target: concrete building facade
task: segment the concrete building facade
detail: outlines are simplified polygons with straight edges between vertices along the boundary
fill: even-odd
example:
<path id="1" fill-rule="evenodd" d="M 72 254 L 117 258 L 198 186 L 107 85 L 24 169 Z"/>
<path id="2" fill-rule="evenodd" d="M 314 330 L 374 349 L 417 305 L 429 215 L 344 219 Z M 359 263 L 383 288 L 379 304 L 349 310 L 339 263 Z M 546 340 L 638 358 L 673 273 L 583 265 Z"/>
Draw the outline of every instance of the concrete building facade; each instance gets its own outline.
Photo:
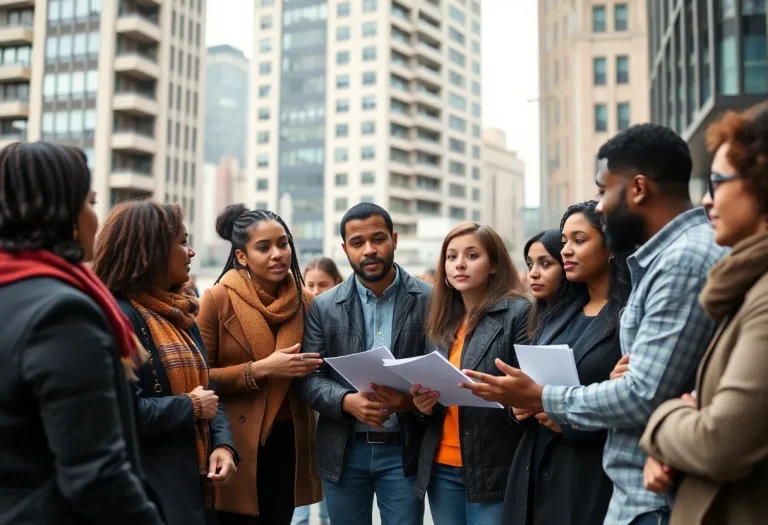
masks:
<path id="1" fill-rule="evenodd" d="M 92 172 L 93 186 L 100 196 L 97 212 L 102 219 L 113 205 L 130 198 L 150 196 L 165 202 L 177 202 L 184 207 L 193 241 L 196 223 L 195 185 L 202 163 L 203 115 L 201 105 L 205 82 L 204 59 L 206 0 L 0 0 L 0 147 L 17 140 L 52 140 L 81 147 L 85 150 Z"/>
<path id="2" fill-rule="evenodd" d="M 743 109 L 768 99 L 768 40 L 766 36 L 766 0 L 683 0 L 668 1 L 650 0 L 649 5 L 650 48 L 652 59 L 650 75 L 651 121 L 671 127 L 688 142 L 694 162 L 694 175 L 691 187 L 693 199 L 699 199 L 706 191 L 706 181 L 710 173 L 711 156 L 706 151 L 705 137 L 707 126 L 727 109 Z"/>
<path id="3" fill-rule="evenodd" d="M 507 149 L 506 133 L 498 128 L 485 129 L 483 136 L 483 165 L 482 174 L 484 185 L 483 191 L 484 199 L 485 222 L 494 228 L 504 240 L 510 252 L 514 254 L 521 250 L 524 243 L 524 222 L 523 218 L 525 202 L 525 166 L 523 161 L 517 157 L 516 152 Z"/>
<path id="4" fill-rule="evenodd" d="M 256 0 L 254 49 L 251 71 L 251 99 L 247 167 L 253 178 L 251 205 L 290 211 L 290 220 L 302 259 L 323 253 L 333 257 L 340 249 L 338 226 L 344 212 L 357 202 L 372 201 L 388 209 L 400 236 L 414 236 L 419 217 L 448 217 L 458 220 L 483 220 L 481 107 L 480 2 L 475 0 L 304 0 L 300 1 Z"/>
<path id="5" fill-rule="evenodd" d="M 242 167 L 246 163 L 249 90 L 249 62 L 242 51 L 229 45 L 219 45 L 207 48 L 206 67 L 205 123 L 204 160 L 206 164 L 218 164 L 226 158 L 235 158 Z"/>
<path id="6" fill-rule="evenodd" d="M 540 109 L 541 157 L 541 202 L 543 227 L 558 226 L 561 215 L 570 204 L 595 197 L 596 154 L 599 148 L 608 138 L 631 125 L 649 121 L 647 0 L 539 0 Z"/>

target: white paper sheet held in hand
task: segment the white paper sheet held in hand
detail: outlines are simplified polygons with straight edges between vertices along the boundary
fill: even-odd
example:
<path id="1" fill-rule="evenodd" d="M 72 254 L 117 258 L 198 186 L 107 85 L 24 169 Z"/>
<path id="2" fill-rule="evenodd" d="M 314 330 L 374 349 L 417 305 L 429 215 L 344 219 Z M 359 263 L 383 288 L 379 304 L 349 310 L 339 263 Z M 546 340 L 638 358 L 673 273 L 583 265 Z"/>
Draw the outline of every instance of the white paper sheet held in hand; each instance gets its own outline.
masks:
<path id="1" fill-rule="evenodd" d="M 580 383 L 574 357 L 573 350 L 566 345 L 548 345 L 540 346 L 514 345 L 519 364 L 522 371 L 540 385 L 578 386 Z"/>
<path id="2" fill-rule="evenodd" d="M 388 347 L 379 347 L 368 351 L 332 358 L 325 358 L 325 362 L 332 367 L 356 389 L 360 392 L 372 392 L 371 383 L 392 388 L 401 392 L 409 392 L 412 385 L 402 377 L 383 365 L 384 360 L 395 360 Z"/>
<path id="3" fill-rule="evenodd" d="M 485 401 L 468 390 L 457 387 L 460 382 L 470 383 L 474 381 L 459 370 L 437 351 L 423 356 L 398 360 L 388 359 L 384 361 L 385 366 L 393 370 L 413 385 L 419 384 L 424 388 L 441 393 L 438 402 L 445 406 L 467 406 L 487 408 L 503 408 L 501 404 Z"/>

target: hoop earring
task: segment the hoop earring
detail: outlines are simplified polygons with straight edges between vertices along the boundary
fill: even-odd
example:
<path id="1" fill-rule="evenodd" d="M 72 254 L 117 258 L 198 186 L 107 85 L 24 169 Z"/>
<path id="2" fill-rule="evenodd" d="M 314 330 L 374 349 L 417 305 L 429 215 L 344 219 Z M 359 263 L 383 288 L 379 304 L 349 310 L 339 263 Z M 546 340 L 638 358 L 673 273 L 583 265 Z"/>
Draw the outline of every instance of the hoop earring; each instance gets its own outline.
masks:
<path id="1" fill-rule="evenodd" d="M 616 256 L 612 253 L 611 253 L 608 260 L 609 264 L 609 265 L 613 265 L 615 257 Z"/>
<path id="2" fill-rule="evenodd" d="M 450 289 L 454 289 L 453 288 L 448 281 L 447 277 L 446 279 L 445 277 L 445 282 L 446 286 Z"/>

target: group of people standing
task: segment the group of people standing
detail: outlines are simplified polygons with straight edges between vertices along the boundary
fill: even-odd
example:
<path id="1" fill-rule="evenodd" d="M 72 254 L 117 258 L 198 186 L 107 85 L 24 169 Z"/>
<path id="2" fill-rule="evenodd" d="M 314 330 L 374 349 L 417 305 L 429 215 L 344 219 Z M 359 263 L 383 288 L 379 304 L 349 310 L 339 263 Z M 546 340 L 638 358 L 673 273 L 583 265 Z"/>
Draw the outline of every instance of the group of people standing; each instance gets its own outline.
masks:
<path id="1" fill-rule="evenodd" d="M 99 232 L 85 155 L 76 148 L 45 142 L 5 147 L 0 156 L 0 355 L 6 364 L 0 374 L 0 524 L 50 524 L 287 525 L 307 519 L 308 505 L 324 500 L 333 525 L 371 524 L 374 495 L 385 525 L 422 525 L 427 497 L 435 525 L 647 525 L 757 525 L 768 520 L 764 493 L 768 486 L 768 310 L 768 109 L 762 107 L 741 113 L 730 112 L 710 127 L 709 145 L 715 156 L 703 210 L 690 201 L 691 156 L 684 141 L 665 127 L 639 124 L 612 138 L 599 150 L 598 199 L 568 207 L 558 229 L 541 232 L 526 243 L 527 283 L 522 281 L 499 235 L 489 226 L 463 222 L 446 235 L 430 285 L 395 263 L 397 236 L 388 212 L 372 203 L 360 203 L 345 214 L 338 233 L 354 274 L 344 280 L 331 260 L 316 260 L 301 271 L 290 229 L 276 213 L 231 205 L 217 218 L 216 231 L 233 246 L 219 280 L 198 298 L 190 284 L 191 249 L 180 206 L 143 200 L 116 205 Z M 408 393 L 373 384 L 370 393 L 358 392 L 324 360 L 382 346 L 400 359 L 438 352 L 474 380 L 459 386 L 505 409 L 443 406 L 439 393 L 416 384 Z M 539 385 L 519 369 L 515 344 L 570 345 L 582 386 Z"/>

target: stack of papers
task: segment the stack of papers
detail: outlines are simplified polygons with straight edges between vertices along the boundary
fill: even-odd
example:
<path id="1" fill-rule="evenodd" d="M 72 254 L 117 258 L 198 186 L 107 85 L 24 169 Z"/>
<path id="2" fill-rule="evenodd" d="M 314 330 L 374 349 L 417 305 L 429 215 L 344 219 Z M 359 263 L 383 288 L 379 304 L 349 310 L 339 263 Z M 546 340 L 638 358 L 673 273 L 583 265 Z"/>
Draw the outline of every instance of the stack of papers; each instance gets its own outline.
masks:
<path id="1" fill-rule="evenodd" d="M 396 360 L 387 347 L 380 347 L 368 351 L 335 358 L 328 358 L 324 360 L 352 385 L 358 392 L 371 392 L 370 383 L 389 387 L 402 392 L 408 392 L 415 385 L 441 393 L 438 402 L 446 406 L 467 406 L 487 408 L 503 408 L 501 404 L 484 401 L 468 390 L 460 388 L 458 384 L 462 382 L 470 383 L 474 381 L 452 365 L 447 359 L 437 352 L 418 357 Z"/>
<path id="2" fill-rule="evenodd" d="M 514 345 L 520 369 L 535 382 L 540 385 L 579 386 L 580 382 L 572 349 L 566 345 L 544 345 L 540 346 Z"/>

